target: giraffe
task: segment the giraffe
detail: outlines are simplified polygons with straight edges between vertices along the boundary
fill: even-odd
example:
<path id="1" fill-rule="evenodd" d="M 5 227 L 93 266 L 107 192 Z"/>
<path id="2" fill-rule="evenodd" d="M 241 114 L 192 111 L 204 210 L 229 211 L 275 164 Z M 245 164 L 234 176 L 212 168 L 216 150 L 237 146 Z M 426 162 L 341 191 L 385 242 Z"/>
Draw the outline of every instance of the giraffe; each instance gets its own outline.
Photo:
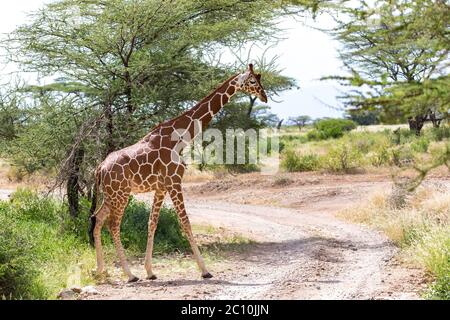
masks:
<path id="1" fill-rule="evenodd" d="M 148 279 L 154 280 L 156 277 L 152 270 L 152 263 L 153 241 L 158 222 L 160 210 L 166 195 L 170 196 L 182 228 L 189 241 L 195 259 L 200 269 L 203 278 L 209 278 L 213 276 L 208 272 L 193 235 L 185 207 L 182 186 L 182 178 L 185 171 L 185 162 L 175 161 L 173 156 L 179 154 L 180 150 L 176 150 L 177 141 L 173 139 L 173 131 L 180 130 L 190 133 L 191 138 L 195 138 L 195 122 L 200 123 L 204 130 L 212 119 L 230 99 L 235 94 L 240 91 L 257 96 L 262 102 L 267 102 L 267 96 L 261 84 L 261 74 L 254 74 L 253 65 L 249 64 L 248 68 L 245 72 L 236 74 L 224 82 L 215 90 L 192 108 L 175 118 L 161 123 L 155 127 L 143 138 L 135 144 L 120 150 L 111 153 L 106 158 L 97 168 L 95 173 L 98 204 L 97 208 L 90 218 L 91 223 L 89 233 L 91 244 L 95 245 L 97 262 L 97 273 L 101 275 L 104 271 L 104 263 L 101 239 L 101 229 L 106 222 L 112 237 L 115 248 L 124 272 L 128 277 L 128 282 L 134 282 L 139 280 L 130 270 L 120 239 L 120 229 L 121 221 L 131 193 L 140 193 L 154 191 L 154 199 L 148 226 L 148 238 L 145 259 L 145 267 Z"/>

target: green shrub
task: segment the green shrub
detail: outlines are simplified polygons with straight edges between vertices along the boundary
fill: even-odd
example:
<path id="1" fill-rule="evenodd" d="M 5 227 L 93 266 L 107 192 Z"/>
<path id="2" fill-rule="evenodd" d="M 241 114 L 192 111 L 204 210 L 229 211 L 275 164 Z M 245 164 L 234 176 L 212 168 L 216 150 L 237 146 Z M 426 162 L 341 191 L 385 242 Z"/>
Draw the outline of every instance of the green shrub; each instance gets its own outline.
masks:
<path id="1" fill-rule="evenodd" d="M 315 129 L 311 130 L 307 133 L 307 139 L 310 141 L 316 141 L 326 139 L 326 137 L 317 130 Z"/>
<path id="2" fill-rule="evenodd" d="M 90 221 L 89 219 L 90 215 L 91 202 L 84 197 L 80 198 L 79 207 L 80 208 L 79 213 L 77 217 L 70 217 L 66 214 L 65 218 L 61 218 L 61 228 L 63 232 L 76 236 L 79 240 L 86 244 L 89 243 L 89 238 L 88 233 Z M 108 237 L 106 235 L 103 238 L 104 242 L 110 242 Z M 104 235 L 106 231 L 104 227 L 103 231 Z"/>
<path id="3" fill-rule="evenodd" d="M 384 165 L 388 165 L 392 162 L 391 157 L 392 153 L 390 147 L 387 145 L 379 145 L 371 154 L 369 158 L 370 162 L 370 164 L 376 167 L 379 167 Z"/>
<path id="4" fill-rule="evenodd" d="M 72 280 L 74 285 L 85 285 L 93 282 L 90 273 L 95 267 L 95 251 L 89 245 L 87 234 L 90 203 L 86 200 L 81 200 L 81 211 L 79 216 L 75 219 L 69 216 L 66 204 L 55 199 L 41 196 L 31 190 L 20 190 L 11 196 L 11 201 L 0 201 L 0 225 L 8 227 L 0 229 L 0 298 L 11 299 L 39 299 L 56 298 L 57 293 L 63 288 L 69 286 Z M 121 236 L 126 247 L 142 254 L 146 250 L 147 236 L 147 227 L 150 209 L 147 205 L 132 199 L 126 210 L 123 221 Z M 189 247 L 188 242 L 182 234 L 177 217 L 173 209 L 162 208 L 161 214 L 155 238 L 155 254 L 176 251 L 186 251 Z M 114 253 L 106 228 L 104 228 L 105 250 L 108 256 Z"/>
<path id="5" fill-rule="evenodd" d="M 392 164 L 397 166 L 400 167 L 404 167 L 414 163 L 414 155 L 410 147 L 406 146 L 398 146 L 400 147 L 395 147 L 390 149 L 390 160 Z"/>
<path id="6" fill-rule="evenodd" d="M 0 225 L 9 227 L 0 227 L 0 299 L 42 299 L 47 297 L 47 293 L 42 282 L 39 281 L 39 271 L 36 267 L 33 258 L 32 250 L 35 246 L 34 240 L 31 233 L 26 233 L 26 230 L 13 218 L 0 210 Z"/>
<path id="7" fill-rule="evenodd" d="M 8 299 L 34 299 L 55 298 L 59 290 L 67 285 L 69 279 L 75 275 L 79 285 L 89 283 L 90 279 L 89 273 L 95 264 L 95 253 L 87 244 L 82 242 L 75 236 L 63 230 L 61 223 L 62 214 L 66 208 L 62 203 L 50 198 L 42 197 L 29 190 L 21 190 L 14 194 L 9 202 L 0 202 L 0 223 L 9 227 L 0 230 L 0 272 L 1 294 Z"/>
<path id="8" fill-rule="evenodd" d="M 121 228 L 121 234 L 123 243 L 125 247 L 141 252 L 145 252 L 147 244 L 148 225 L 148 221 L 151 210 L 149 206 L 132 198 L 129 203 L 124 216 Z M 154 243 L 154 250 L 155 254 L 162 253 L 167 253 L 177 251 L 185 251 L 189 248 L 189 244 L 186 238 L 183 234 L 175 210 L 164 207 L 161 210 L 158 225 L 155 236 Z"/>
<path id="9" fill-rule="evenodd" d="M 283 168 L 290 172 L 294 172 L 313 171 L 318 169 L 320 165 L 320 160 L 318 155 L 310 154 L 302 155 L 292 150 L 287 150 L 284 154 L 281 164 Z"/>
<path id="10" fill-rule="evenodd" d="M 356 123 L 350 120 L 346 119 L 326 119 L 318 121 L 314 124 L 315 130 L 310 131 L 307 136 L 309 140 L 320 140 L 332 138 L 337 138 L 342 137 L 344 133 L 352 130 L 356 128 Z"/>
<path id="11" fill-rule="evenodd" d="M 362 156 L 360 152 L 349 143 L 339 142 L 335 146 L 331 147 L 328 153 L 323 160 L 325 168 L 331 171 L 336 172 L 347 172 L 358 167 L 362 165 Z"/>
<path id="12" fill-rule="evenodd" d="M 443 226 L 435 227 L 426 232 L 422 233 L 420 238 L 414 243 L 415 249 L 417 253 L 417 258 L 435 278 L 435 280 L 428 293 L 427 297 L 431 299 L 443 299 L 450 300 L 450 230 L 447 224 Z"/>
<path id="13" fill-rule="evenodd" d="M 403 128 L 399 130 L 400 142 L 400 144 L 405 144 L 410 142 L 417 137 L 414 131 L 412 131 L 408 129 Z"/>
<path id="14" fill-rule="evenodd" d="M 431 287 L 429 291 L 426 295 L 426 298 L 431 299 L 446 300 L 450 300 L 450 272 L 448 273 L 443 275 L 436 278 Z"/>
<path id="15" fill-rule="evenodd" d="M 428 131 L 425 132 L 428 133 L 429 131 L 430 138 L 435 141 L 442 141 L 446 139 L 450 139 L 450 126 L 441 126 L 443 127 L 436 128 L 432 128 Z"/>
<path id="16" fill-rule="evenodd" d="M 12 209 L 16 212 L 17 215 L 24 219 L 35 221 L 39 221 L 51 223 L 57 223 L 60 221 L 61 207 L 57 205 L 56 201 L 55 201 L 49 197 L 44 197 L 29 189 L 19 189 L 12 194 L 10 200 Z"/>
<path id="17" fill-rule="evenodd" d="M 413 151 L 419 153 L 424 153 L 428 151 L 428 146 L 429 148 L 430 141 L 427 137 L 423 136 L 419 137 L 417 137 L 417 139 L 412 142 L 410 146 Z"/>

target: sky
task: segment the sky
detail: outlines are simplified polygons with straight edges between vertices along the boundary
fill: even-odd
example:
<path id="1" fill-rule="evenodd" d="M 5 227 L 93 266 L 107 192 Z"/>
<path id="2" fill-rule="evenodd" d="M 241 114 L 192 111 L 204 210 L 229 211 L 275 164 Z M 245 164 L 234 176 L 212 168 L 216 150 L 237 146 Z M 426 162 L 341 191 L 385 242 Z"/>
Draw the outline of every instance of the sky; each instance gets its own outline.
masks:
<path id="1" fill-rule="evenodd" d="M 313 118 L 342 116 L 342 112 L 328 106 L 340 106 L 335 97 L 339 94 L 340 87 L 334 82 L 317 80 L 325 75 L 334 75 L 342 73 L 341 66 L 337 52 L 338 43 L 326 34 L 308 26 L 327 27 L 332 25 L 331 18 L 324 16 L 319 16 L 315 22 L 310 18 L 301 20 L 307 25 L 289 18 L 282 21 L 279 25 L 286 30 L 283 34 L 284 40 L 280 41 L 277 45 L 269 50 L 268 55 L 278 55 L 278 67 L 282 70 L 282 74 L 296 79 L 300 89 L 295 89 L 283 92 L 279 96 L 274 98 L 275 101 L 268 101 L 272 112 L 285 119 L 300 115 L 308 115 Z M 0 12 L 0 33 L 7 33 L 12 31 L 15 27 L 28 22 L 27 13 L 36 10 L 52 0 L 14 0 L 3 3 Z M 0 65 L 0 76 L 3 76 L 15 68 L 13 66 Z"/>

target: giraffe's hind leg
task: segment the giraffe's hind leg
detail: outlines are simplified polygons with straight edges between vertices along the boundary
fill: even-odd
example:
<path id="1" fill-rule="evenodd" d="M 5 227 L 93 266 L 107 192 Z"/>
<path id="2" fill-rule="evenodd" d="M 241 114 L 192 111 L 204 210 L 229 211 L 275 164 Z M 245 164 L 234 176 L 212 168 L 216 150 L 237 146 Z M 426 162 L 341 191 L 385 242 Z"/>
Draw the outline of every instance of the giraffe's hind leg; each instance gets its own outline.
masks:
<path id="1" fill-rule="evenodd" d="M 111 210 L 110 220 L 109 222 L 111 235 L 123 270 L 128 277 L 128 282 L 135 282 L 139 280 L 136 276 L 131 273 L 125 254 L 125 252 L 121 242 L 120 235 L 120 226 L 124 212 L 124 210 L 128 202 L 128 195 L 122 204 Z"/>
<path id="2" fill-rule="evenodd" d="M 157 278 L 152 271 L 152 258 L 154 237 L 157 226 L 160 213 L 161 206 L 163 202 L 166 192 L 165 190 L 156 190 L 155 192 L 151 215 L 148 224 L 148 237 L 146 254 L 145 259 L 145 268 L 147 272 L 147 279 L 154 280 Z"/>
<path id="3" fill-rule="evenodd" d="M 101 231 L 104 223 L 108 216 L 110 212 L 109 206 L 106 204 L 104 202 L 97 212 L 92 218 L 95 224 L 93 231 L 93 235 L 96 252 L 97 266 L 97 272 L 100 276 L 104 271 L 104 261 L 102 245 L 101 238 Z"/>

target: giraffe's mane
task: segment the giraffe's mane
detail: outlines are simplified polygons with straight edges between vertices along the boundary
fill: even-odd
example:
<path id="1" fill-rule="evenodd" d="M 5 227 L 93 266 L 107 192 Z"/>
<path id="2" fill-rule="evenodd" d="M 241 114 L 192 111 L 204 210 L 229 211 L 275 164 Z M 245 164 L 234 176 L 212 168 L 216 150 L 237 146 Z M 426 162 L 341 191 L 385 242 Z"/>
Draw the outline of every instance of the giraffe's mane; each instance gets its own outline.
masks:
<path id="1" fill-rule="evenodd" d="M 190 108 L 178 116 L 174 118 L 164 121 L 150 129 L 149 133 L 141 140 L 145 140 L 145 138 L 163 125 L 169 123 L 167 122 L 171 122 L 175 121 L 189 113 L 190 111 L 204 103 L 206 101 L 210 100 L 217 91 L 232 80 L 237 77 L 240 73 L 237 73 L 232 76 L 226 80 L 218 86 L 207 96 L 201 100 L 194 106 Z"/>

